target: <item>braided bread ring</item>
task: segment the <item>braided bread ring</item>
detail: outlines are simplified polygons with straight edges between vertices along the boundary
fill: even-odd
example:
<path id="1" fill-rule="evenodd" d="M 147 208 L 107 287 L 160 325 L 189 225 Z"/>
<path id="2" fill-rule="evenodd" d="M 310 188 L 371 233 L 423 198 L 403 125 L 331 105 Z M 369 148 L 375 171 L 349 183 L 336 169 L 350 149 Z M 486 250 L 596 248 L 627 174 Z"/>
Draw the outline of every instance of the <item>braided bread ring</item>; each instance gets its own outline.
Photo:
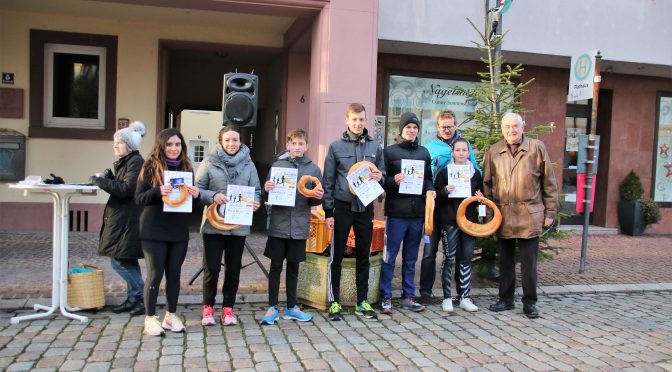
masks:
<path id="1" fill-rule="evenodd" d="M 348 170 L 347 176 L 348 175 L 349 175 L 356 171 L 356 170 L 362 166 L 368 166 L 371 172 L 379 171 L 378 170 L 378 168 L 372 163 L 368 161 L 361 161 L 356 163 Z M 354 195 L 355 195 L 354 189 L 350 186 L 349 185 L 350 192 Z"/>
<path id="2" fill-rule="evenodd" d="M 240 225 L 226 224 L 223 218 L 219 216 L 217 210 L 218 204 L 214 203 L 207 207 L 206 215 L 208 220 L 213 227 L 218 230 L 224 231 L 228 231 L 240 228 Z"/>
<path id="3" fill-rule="evenodd" d="M 430 236 L 432 235 L 433 231 L 434 216 L 435 200 L 431 195 L 426 195 L 425 217 L 424 224 L 424 234 Z"/>
<path id="4" fill-rule="evenodd" d="M 500 227 L 502 220 L 502 216 L 500 211 L 494 202 L 486 198 L 474 196 L 465 199 L 460 205 L 456 214 L 456 220 L 459 228 L 464 232 L 474 237 L 480 238 L 489 236 L 495 233 Z M 476 201 L 477 201 L 486 205 L 494 211 L 494 216 L 491 221 L 484 224 L 480 224 L 469 221 L 465 215 L 467 206 Z"/>
<path id="5" fill-rule="evenodd" d="M 308 175 L 302 176 L 297 185 L 297 188 L 300 194 L 308 198 L 315 198 L 315 190 L 322 187 L 320 182 L 318 178 Z M 316 186 L 312 189 L 306 189 L 306 182 L 314 182 Z"/>
<path id="6" fill-rule="evenodd" d="M 181 185 L 179 187 L 181 191 L 180 197 L 176 199 L 172 200 L 169 199 L 167 195 L 162 197 L 162 201 L 167 205 L 172 207 L 176 207 L 182 204 L 186 201 L 189 196 L 189 191 L 187 185 Z"/>

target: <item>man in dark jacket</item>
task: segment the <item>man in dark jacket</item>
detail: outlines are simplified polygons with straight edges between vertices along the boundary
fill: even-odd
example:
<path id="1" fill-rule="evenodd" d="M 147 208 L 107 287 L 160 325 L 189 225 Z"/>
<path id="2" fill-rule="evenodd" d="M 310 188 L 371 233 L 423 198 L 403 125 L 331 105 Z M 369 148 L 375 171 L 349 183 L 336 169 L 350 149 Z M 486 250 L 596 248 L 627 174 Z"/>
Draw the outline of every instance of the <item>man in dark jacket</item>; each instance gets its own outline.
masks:
<path id="1" fill-rule="evenodd" d="M 369 136 L 366 127 L 366 114 L 364 106 L 358 103 L 352 103 L 347 107 L 345 122 L 347 128 L 341 139 L 335 141 L 330 144 L 324 165 L 324 207 L 326 219 L 325 224 L 334 230 L 333 248 L 331 252 L 329 275 L 329 289 L 328 298 L 330 302 L 329 317 L 332 321 L 340 320 L 341 308 L 339 301 L 341 270 L 341 264 L 345 251 L 351 226 L 355 234 L 357 303 L 355 313 L 369 319 L 377 317 L 376 312 L 366 300 L 368 295 L 369 263 L 370 246 L 372 241 L 374 212 L 372 203 L 366 206 L 354 195 L 350 191 L 347 179 L 348 170 L 356 163 L 365 160 L 374 164 L 378 169 L 370 173 L 370 178 L 383 184 L 385 172 L 383 153 L 380 144 Z"/>
<path id="2" fill-rule="evenodd" d="M 139 218 L 141 207 L 134 203 L 134 196 L 138 176 L 144 161 L 138 151 L 141 139 L 145 132 L 144 124 L 140 122 L 134 122 L 127 128 L 121 129 L 115 133 L 113 149 L 118 159 L 114 164 L 114 174 L 109 169 L 102 174 L 91 177 L 90 182 L 110 194 L 104 213 L 98 250 L 98 255 L 110 257 L 112 268 L 127 282 L 127 298 L 125 302 L 111 309 L 115 313 L 129 312 L 134 316 L 144 314 L 145 310 L 143 302 L 143 289 L 144 285 L 138 259 L 143 257 L 139 236 Z"/>
<path id="3" fill-rule="evenodd" d="M 425 210 L 425 196 L 435 198 L 434 188 L 432 182 L 431 159 L 426 148 L 418 144 L 418 135 L 420 128 L 420 121 L 414 113 L 407 112 L 401 116 L 399 124 L 399 132 L 402 140 L 397 144 L 385 148 L 384 155 L 386 171 L 391 175 L 385 179 L 384 186 L 386 193 L 385 206 L 387 241 L 385 253 L 381 270 L 380 289 L 383 300 L 381 307 L 383 314 L 392 314 L 391 293 L 391 284 L 397 255 L 403 242 L 402 285 L 402 300 L 399 307 L 417 312 L 422 311 L 426 308 L 414 300 L 415 288 L 414 280 L 415 274 L 415 267 L 418 256 L 420 243 L 424 234 L 423 229 Z M 400 185 L 405 178 L 417 177 L 422 169 L 422 188 L 415 193 L 415 190 L 400 189 Z M 423 164 L 413 165 L 410 161 L 421 161 Z"/>

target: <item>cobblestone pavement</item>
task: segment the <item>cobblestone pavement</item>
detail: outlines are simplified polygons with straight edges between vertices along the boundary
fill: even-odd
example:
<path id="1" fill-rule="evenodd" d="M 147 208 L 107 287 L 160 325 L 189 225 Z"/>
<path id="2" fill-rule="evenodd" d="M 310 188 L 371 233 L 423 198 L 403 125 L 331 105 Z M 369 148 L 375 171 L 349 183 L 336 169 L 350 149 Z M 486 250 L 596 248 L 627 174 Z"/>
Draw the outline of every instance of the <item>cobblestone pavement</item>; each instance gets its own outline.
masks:
<path id="1" fill-rule="evenodd" d="M 264 312 L 259 305 L 243 304 L 237 312 L 241 323 L 236 327 L 200 327 L 200 307 L 191 305 L 180 306 L 178 311 L 186 317 L 187 333 L 169 334 L 162 338 L 142 335 L 142 318 L 103 312 L 93 313 L 88 323 L 59 319 L 39 320 L 10 325 L 9 316 L 24 312 L 0 312 L 0 370 L 68 371 L 73 370 L 96 371 L 168 371 L 197 370 L 276 371 L 320 370 L 351 371 L 472 370 L 477 371 L 616 370 L 671 371 L 672 365 L 672 292 L 644 292 L 632 294 L 616 293 L 546 296 L 540 298 L 541 319 L 529 320 L 523 316 L 520 303 L 514 311 L 495 313 L 484 310 L 469 314 L 459 310 L 449 317 L 435 304 L 422 314 L 398 311 L 391 316 L 380 316 L 380 321 L 362 320 L 354 315 L 346 315 L 342 322 L 329 322 L 322 312 L 315 312 L 315 321 L 305 323 L 280 320 L 277 325 L 260 327 L 257 322 Z M 485 307 L 494 298 L 478 298 L 478 305 Z"/>
<path id="2" fill-rule="evenodd" d="M 656 283 L 672 283 L 672 236 L 653 235 L 640 237 L 591 235 L 589 239 L 586 271 L 580 275 L 578 271 L 581 246 L 581 235 L 577 235 L 552 243 L 563 248 L 553 259 L 539 263 L 539 286 L 594 285 Z M 51 233 L 0 233 L 0 305 L 12 299 L 33 299 L 51 297 Z M 70 233 L 70 266 L 83 262 L 104 268 L 106 295 L 112 303 L 125 296 L 125 282 L 111 269 L 108 258 L 98 256 L 95 251 L 99 240 L 95 234 Z M 188 254 L 182 270 L 182 282 L 181 295 L 201 295 L 201 276 L 191 286 L 187 282 L 202 266 L 202 241 L 200 235 L 192 234 Z M 260 269 L 254 263 L 251 255 L 245 252 L 242 263 L 251 265 L 242 270 L 239 294 L 243 296 L 254 294 L 257 299 L 267 292 L 267 281 Z M 267 237 L 261 233 L 254 233 L 246 239 L 267 269 L 271 262 L 262 255 Z M 472 284 L 474 288 L 495 287 L 495 283 L 475 277 Z M 400 289 L 400 263 L 398 263 L 392 288 Z M 440 287 L 440 275 L 436 275 L 435 295 Z M 442 253 L 437 256 L 437 271 L 441 269 Z M 420 264 L 418 259 L 415 283 L 419 281 Z M 144 260 L 140 261 L 144 272 Z M 284 292 L 284 278 L 281 283 Z"/>

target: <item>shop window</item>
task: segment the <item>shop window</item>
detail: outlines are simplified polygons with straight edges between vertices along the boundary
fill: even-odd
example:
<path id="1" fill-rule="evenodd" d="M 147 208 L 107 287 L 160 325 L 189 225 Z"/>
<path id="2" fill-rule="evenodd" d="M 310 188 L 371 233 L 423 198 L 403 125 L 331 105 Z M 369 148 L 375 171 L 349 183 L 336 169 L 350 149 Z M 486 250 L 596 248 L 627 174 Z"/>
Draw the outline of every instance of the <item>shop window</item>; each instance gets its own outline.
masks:
<path id="1" fill-rule="evenodd" d="M 110 140 L 115 128 L 117 36 L 83 34 L 35 30 L 31 30 L 30 37 L 31 80 L 30 99 L 30 137 L 37 137 L 92 139 Z"/>
<path id="2" fill-rule="evenodd" d="M 659 93 L 657 98 L 655 150 L 654 150 L 652 196 L 655 201 L 666 207 L 672 207 L 672 92 Z"/>
<path id="3" fill-rule="evenodd" d="M 406 112 L 415 112 L 421 122 L 421 131 L 419 135 L 419 141 L 423 145 L 432 139 L 436 134 L 435 114 L 441 110 L 453 110 L 456 115 L 456 121 L 462 130 L 473 123 L 462 124 L 466 118 L 466 113 L 473 112 L 475 108 L 474 103 L 469 101 L 465 95 L 455 90 L 456 86 L 467 90 L 472 89 L 476 83 L 475 81 L 435 78 L 431 77 L 390 74 L 386 78 L 387 88 L 386 114 L 385 147 L 395 143 L 395 138 L 398 134 L 398 123 L 401 115 Z"/>

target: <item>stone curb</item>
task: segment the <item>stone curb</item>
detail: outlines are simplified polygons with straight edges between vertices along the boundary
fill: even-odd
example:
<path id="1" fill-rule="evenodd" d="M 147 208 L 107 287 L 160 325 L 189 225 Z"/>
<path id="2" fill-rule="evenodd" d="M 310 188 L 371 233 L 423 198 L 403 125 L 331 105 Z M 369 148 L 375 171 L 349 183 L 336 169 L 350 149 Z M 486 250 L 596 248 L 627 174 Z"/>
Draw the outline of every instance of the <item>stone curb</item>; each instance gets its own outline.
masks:
<path id="1" fill-rule="evenodd" d="M 642 283 L 638 284 L 606 284 L 584 285 L 544 286 L 538 287 L 538 294 L 542 296 L 580 294 L 619 293 L 627 293 L 672 291 L 672 283 Z M 37 303 L 47 305 L 51 303 L 51 298 L 26 298 L 24 299 L 4 299 L 0 300 L 0 310 L 30 309 Z M 238 294 L 236 303 L 265 303 L 268 299 L 268 295 L 264 293 L 258 293 L 254 294 Z M 498 292 L 498 288 L 474 288 L 472 291 L 472 296 L 477 297 L 488 297 L 497 296 Z M 190 305 L 203 303 L 201 295 L 184 295 L 179 298 L 180 305 Z M 118 297 L 106 297 L 106 305 L 117 305 L 124 301 L 124 298 Z M 441 289 L 436 289 L 432 292 L 434 297 L 441 298 L 443 295 Z M 165 305 L 165 297 L 159 295 L 158 304 Z M 401 293 L 400 289 L 393 292 L 393 297 L 399 297 Z M 522 295 L 522 288 L 516 288 L 516 296 Z M 222 299 L 221 294 L 216 297 L 216 303 L 221 303 Z M 284 294 L 280 294 L 279 299 L 281 303 L 285 301 Z"/>

